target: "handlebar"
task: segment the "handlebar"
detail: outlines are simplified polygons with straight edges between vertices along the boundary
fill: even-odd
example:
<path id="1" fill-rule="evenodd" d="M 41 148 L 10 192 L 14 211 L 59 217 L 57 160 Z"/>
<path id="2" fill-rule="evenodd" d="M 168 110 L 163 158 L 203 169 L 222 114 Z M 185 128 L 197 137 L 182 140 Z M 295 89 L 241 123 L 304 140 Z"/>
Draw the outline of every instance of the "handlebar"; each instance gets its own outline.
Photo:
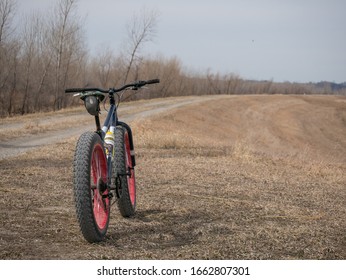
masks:
<path id="1" fill-rule="evenodd" d="M 150 80 L 146 81 L 146 84 L 151 84 L 160 83 L 160 80 L 158 79 L 152 79 L 154 80 Z"/>
<path id="2" fill-rule="evenodd" d="M 142 81 L 138 81 L 133 83 L 127 84 L 119 88 L 102 89 L 100 88 L 71 88 L 65 89 L 65 93 L 72 93 L 89 92 L 93 92 L 110 93 L 114 93 L 122 91 L 126 89 L 127 88 L 132 88 L 133 90 L 137 90 L 143 86 L 150 84 L 160 83 L 160 80 L 158 79 L 151 79 L 153 80 Z"/>

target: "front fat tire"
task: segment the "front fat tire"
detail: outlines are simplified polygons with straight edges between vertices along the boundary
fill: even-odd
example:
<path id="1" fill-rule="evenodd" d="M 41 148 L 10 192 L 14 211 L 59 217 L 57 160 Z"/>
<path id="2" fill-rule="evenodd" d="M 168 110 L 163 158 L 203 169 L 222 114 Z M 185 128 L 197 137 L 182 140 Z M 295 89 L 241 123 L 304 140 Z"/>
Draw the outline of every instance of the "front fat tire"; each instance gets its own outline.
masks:
<path id="1" fill-rule="evenodd" d="M 135 173 L 132 165 L 130 151 L 129 138 L 127 130 L 121 126 L 117 126 L 115 132 L 115 141 L 114 170 L 116 177 L 117 175 L 118 193 L 119 197 L 118 202 L 118 207 L 120 212 L 123 217 L 130 217 L 134 216 L 135 212 L 136 204 L 136 192 Z M 131 172 L 131 176 L 125 175 Z"/>
<path id="2" fill-rule="evenodd" d="M 95 191 L 95 181 L 99 181 L 101 177 L 105 183 L 107 178 L 107 167 L 102 140 L 99 135 L 93 132 L 86 132 L 82 134 L 77 143 L 74 159 L 73 177 L 74 183 L 74 195 L 77 217 L 81 231 L 85 239 L 90 243 L 102 241 L 106 234 L 108 228 L 109 220 L 110 203 L 109 198 L 102 199 L 102 197 L 97 189 Z M 105 194 L 109 191 L 105 190 L 102 194 Z"/>

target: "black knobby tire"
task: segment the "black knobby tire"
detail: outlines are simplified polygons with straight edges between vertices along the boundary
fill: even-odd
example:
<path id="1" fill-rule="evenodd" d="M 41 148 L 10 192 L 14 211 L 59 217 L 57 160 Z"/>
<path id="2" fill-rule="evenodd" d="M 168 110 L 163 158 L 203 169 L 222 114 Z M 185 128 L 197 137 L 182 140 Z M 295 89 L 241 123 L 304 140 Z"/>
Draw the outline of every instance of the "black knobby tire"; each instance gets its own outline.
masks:
<path id="1" fill-rule="evenodd" d="M 114 171 L 117 178 L 117 187 L 119 199 L 118 200 L 118 207 L 120 212 L 123 217 L 130 217 L 135 214 L 136 202 L 136 189 L 135 174 L 131 159 L 130 145 L 129 140 L 129 136 L 127 130 L 121 126 L 117 126 L 115 132 L 115 140 Z"/>
<path id="2" fill-rule="evenodd" d="M 74 194 L 77 217 L 81 231 L 85 239 L 89 242 L 98 242 L 104 239 L 109 224 L 110 204 L 110 200 L 108 196 L 108 190 L 105 183 L 107 182 L 107 166 L 103 143 L 99 135 L 93 132 L 84 132 L 78 140 L 76 147 L 74 159 L 73 177 L 74 183 Z"/>

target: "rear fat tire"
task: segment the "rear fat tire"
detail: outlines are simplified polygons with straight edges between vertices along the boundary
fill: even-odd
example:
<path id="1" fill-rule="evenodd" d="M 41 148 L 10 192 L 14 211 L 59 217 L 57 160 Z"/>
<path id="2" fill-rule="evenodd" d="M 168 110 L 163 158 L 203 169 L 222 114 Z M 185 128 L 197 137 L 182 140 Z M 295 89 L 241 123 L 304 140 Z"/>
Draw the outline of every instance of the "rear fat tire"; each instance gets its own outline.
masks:
<path id="1" fill-rule="evenodd" d="M 97 187 L 102 180 L 105 184 L 107 181 L 107 164 L 102 140 L 99 135 L 93 132 L 86 132 L 82 134 L 77 143 L 74 159 L 73 177 L 74 185 L 74 195 L 77 217 L 81 231 L 85 239 L 90 243 L 102 241 L 106 234 L 109 222 L 110 206 L 110 198 L 102 198 L 102 195 L 107 195 L 108 190 L 103 187 L 99 188 L 104 190 L 99 191 Z"/>
<path id="2" fill-rule="evenodd" d="M 118 191 L 119 198 L 118 201 L 118 207 L 120 212 L 123 217 L 130 217 L 135 214 L 136 202 L 136 191 L 135 172 L 132 164 L 130 150 L 129 136 L 127 130 L 121 126 L 117 126 L 115 132 L 115 141 L 114 172 L 117 177 Z"/>

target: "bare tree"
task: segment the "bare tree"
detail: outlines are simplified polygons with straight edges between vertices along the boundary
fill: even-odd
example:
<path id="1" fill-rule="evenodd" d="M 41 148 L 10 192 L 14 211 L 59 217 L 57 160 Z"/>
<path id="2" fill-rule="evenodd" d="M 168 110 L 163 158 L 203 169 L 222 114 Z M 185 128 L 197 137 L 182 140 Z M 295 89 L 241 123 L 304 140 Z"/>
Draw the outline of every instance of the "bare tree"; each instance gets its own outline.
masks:
<path id="1" fill-rule="evenodd" d="M 159 85 L 151 88 L 151 97 L 165 97 L 170 96 L 181 95 L 181 80 L 182 75 L 181 70 L 182 67 L 179 59 L 175 57 L 169 58 L 171 59 L 166 59 L 162 56 L 158 56 L 153 60 L 145 60 L 143 68 L 140 75 L 144 77 L 149 79 L 155 77 L 160 77 L 161 81 Z"/>
<path id="2" fill-rule="evenodd" d="M 156 34 L 157 30 L 156 31 L 158 14 L 156 11 L 152 11 L 148 12 L 147 10 L 143 9 L 140 15 L 135 14 L 130 24 L 127 25 L 127 40 L 128 38 L 126 49 L 127 52 L 125 56 L 127 61 L 127 65 L 124 77 L 123 83 L 126 83 L 132 67 L 136 60 L 139 61 L 137 55 L 142 45 L 153 40 Z"/>
<path id="3" fill-rule="evenodd" d="M 16 6 L 16 1 L 12 0 L 0 0 L 0 43 L 7 38 L 11 32 L 12 25 L 12 21 Z"/>
<path id="4" fill-rule="evenodd" d="M 209 68 L 207 71 L 206 78 L 208 82 L 207 93 L 210 94 L 221 94 L 222 92 L 220 86 L 220 80 L 219 73 L 213 74 Z"/>
<path id="5" fill-rule="evenodd" d="M 40 111 L 44 105 L 49 103 L 47 98 L 42 98 L 42 94 L 45 88 L 45 84 L 50 84 L 46 81 L 49 79 L 49 75 L 51 68 L 52 63 L 53 65 L 53 56 L 51 55 L 49 38 L 50 36 L 50 30 L 46 22 L 42 22 L 42 28 L 39 32 L 40 37 L 39 38 L 39 57 L 37 66 L 39 70 L 36 74 L 37 81 L 35 90 L 34 105 L 35 111 Z M 52 88 L 48 89 L 46 88 L 47 92 L 52 90 Z"/>
<path id="6" fill-rule="evenodd" d="M 0 100 L 1 110 L 0 115 L 11 114 L 13 110 L 14 95 L 16 91 L 17 81 L 17 72 L 18 58 L 19 46 L 15 40 L 14 36 L 11 36 L 14 29 L 13 24 L 13 18 L 15 14 L 16 8 L 16 2 L 13 0 L 0 0 L 0 63 L 1 67 L 0 72 Z"/>
<path id="7" fill-rule="evenodd" d="M 110 86 L 111 77 L 114 70 L 113 62 L 116 60 L 112 51 L 109 47 L 104 47 L 100 52 L 97 57 L 93 60 L 92 65 L 93 63 L 93 71 L 95 75 L 96 75 L 101 86 L 101 87 L 105 88 Z"/>
<path id="8" fill-rule="evenodd" d="M 229 74 L 224 76 L 223 79 L 225 82 L 225 87 L 224 94 L 236 94 L 241 80 L 239 76 L 235 74 L 231 73 Z"/>
<path id="9" fill-rule="evenodd" d="M 77 0 L 60 0 L 56 7 L 55 13 L 52 18 L 51 25 L 51 51 L 54 58 L 54 102 L 54 109 L 61 109 L 63 106 L 63 89 L 66 86 L 70 72 L 69 71 L 74 60 L 78 60 L 79 51 L 82 49 L 80 37 L 82 37 L 80 19 L 76 13 Z"/>
<path id="10" fill-rule="evenodd" d="M 29 103 L 29 97 L 32 93 L 33 83 L 36 77 L 39 73 L 34 70 L 38 62 L 37 61 L 38 57 L 40 57 L 39 52 L 39 44 L 41 28 L 40 20 L 40 16 L 37 14 L 33 14 L 31 17 L 26 19 L 26 23 L 23 30 L 22 36 L 22 66 L 24 70 L 22 74 L 23 82 L 23 95 L 21 109 L 21 114 L 28 113 L 30 104 Z"/>

